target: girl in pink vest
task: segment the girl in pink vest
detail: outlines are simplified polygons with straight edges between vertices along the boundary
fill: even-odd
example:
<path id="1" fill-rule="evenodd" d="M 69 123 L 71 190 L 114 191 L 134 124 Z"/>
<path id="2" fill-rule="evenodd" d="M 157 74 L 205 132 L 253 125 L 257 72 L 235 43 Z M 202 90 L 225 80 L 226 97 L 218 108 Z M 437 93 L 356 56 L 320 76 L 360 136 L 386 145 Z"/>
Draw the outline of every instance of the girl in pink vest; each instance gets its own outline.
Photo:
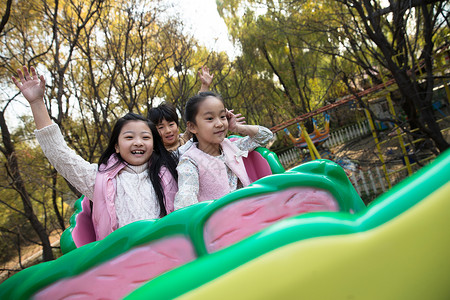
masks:
<path id="1" fill-rule="evenodd" d="M 210 92 L 202 92 L 188 100 L 185 110 L 185 117 L 189 131 L 194 134 L 194 145 L 182 155 L 177 167 L 178 175 L 178 192 L 175 198 L 175 210 L 202 201 L 220 198 L 228 193 L 251 183 L 244 166 L 243 157 L 247 157 L 248 152 L 259 146 L 264 146 L 274 136 L 270 130 L 261 126 L 240 124 L 233 113 L 225 108 L 222 98 L 217 94 Z M 232 142 L 226 138 L 229 130 L 245 137 Z"/>
<path id="2" fill-rule="evenodd" d="M 156 128 L 152 122 L 137 114 L 129 113 L 117 121 L 113 129 L 107 148 L 100 158 L 98 164 L 91 164 L 78 155 L 68 147 L 57 125 L 52 123 L 43 100 L 45 89 L 45 81 L 43 76 L 39 77 L 32 66 L 30 75 L 27 68 L 23 66 L 23 73 L 19 68 L 18 75 L 20 81 L 13 77 L 13 81 L 30 104 L 36 125 L 36 136 L 47 158 L 57 171 L 81 193 L 86 196 L 84 201 L 92 201 L 92 218 L 96 239 L 99 240 L 118 228 L 138 220 L 159 218 L 173 211 L 173 205 L 174 197 L 177 191 L 177 180 L 176 163 L 172 156 L 165 148 Z M 83 205 L 89 209 L 90 205 Z"/>

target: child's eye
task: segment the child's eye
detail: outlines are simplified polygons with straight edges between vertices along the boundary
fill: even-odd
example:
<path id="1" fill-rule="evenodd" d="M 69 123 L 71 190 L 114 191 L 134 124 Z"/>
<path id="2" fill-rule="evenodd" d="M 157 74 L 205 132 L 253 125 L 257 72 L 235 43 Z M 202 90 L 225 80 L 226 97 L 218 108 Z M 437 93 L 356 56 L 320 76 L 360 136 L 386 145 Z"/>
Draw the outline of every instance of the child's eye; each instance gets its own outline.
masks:
<path id="1" fill-rule="evenodd" d="M 168 125 L 171 127 L 175 126 L 177 124 L 174 122 L 172 122 Z"/>
<path id="2" fill-rule="evenodd" d="M 205 119 L 209 121 L 210 121 L 214 119 L 212 117 L 208 117 L 208 118 Z"/>
<path id="3" fill-rule="evenodd" d="M 226 116 L 224 115 L 225 116 L 221 116 L 221 119 L 226 119 Z"/>

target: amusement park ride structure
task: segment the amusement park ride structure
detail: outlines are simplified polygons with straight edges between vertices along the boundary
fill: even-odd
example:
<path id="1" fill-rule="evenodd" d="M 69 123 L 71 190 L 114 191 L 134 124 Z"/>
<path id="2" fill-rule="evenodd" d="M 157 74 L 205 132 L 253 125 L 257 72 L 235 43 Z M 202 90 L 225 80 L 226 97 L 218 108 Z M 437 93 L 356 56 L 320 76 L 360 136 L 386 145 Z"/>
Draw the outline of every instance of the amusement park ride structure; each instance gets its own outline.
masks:
<path id="1" fill-rule="evenodd" d="M 295 146 L 301 148 L 308 148 L 312 160 L 321 158 L 320 154 L 315 145 L 320 145 L 330 136 L 329 115 L 325 113 L 330 110 L 341 106 L 353 101 L 360 100 L 366 103 L 373 99 L 385 97 L 388 104 L 390 114 L 395 118 L 397 114 L 394 107 L 391 97 L 391 93 L 399 88 L 398 87 L 395 79 L 387 79 L 385 75 L 381 74 L 383 82 L 359 92 L 345 96 L 338 100 L 313 111 L 306 113 L 272 127 L 270 130 L 275 133 L 279 131 L 284 130 Z M 410 176 L 413 172 L 412 168 L 417 162 L 411 163 L 409 157 L 407 148 L 411 145 L 404 142 L 403 138 L 405 134 L 398 126 L 394 127 L 405 164 L 405 167 L 399 169 L 394 171 L 388 171 L 386 165 L 384 157 L 380 146 L 388 140 L 380 141 L 377 132 L 374 121 L 371 114 L 367 108 L 364 108 L 365 114 L 369 124 L 377 149 L 379 159 L 382 165 L 386 181 L 390 189 L 392 185 L 389 175 L 406 169 Z M 450 54 L 447 46 L 439 48 L 434 57 L 434 72 L 447 73 L 449 66 Z M 324 130 L 319 130 L 316 122 L 313 117 L 322 113 L 325 115 L 325 121 Z M 310 135 L 304 128 L 303 122 L 310 118 L 313 118 L 314 130 Z M 297 139 L 289 132 L 288 127 L 297 123 L 299 134 Z M 427 76 L 423 72 L 423 63 L 418 61 L 417 66 L 416 73 L 419 78 Z M 443 82 L 448 101 L 450 105 L 450 92 L 448 80 Z M 413 144 L 423 141 L 425 139 L 421 138 L 410 142 Z M 419 161 L 422 163 L 435 157 L 431 156 Z M 440 131 L 445 131 L 450 128 L 445 128 Z"/>

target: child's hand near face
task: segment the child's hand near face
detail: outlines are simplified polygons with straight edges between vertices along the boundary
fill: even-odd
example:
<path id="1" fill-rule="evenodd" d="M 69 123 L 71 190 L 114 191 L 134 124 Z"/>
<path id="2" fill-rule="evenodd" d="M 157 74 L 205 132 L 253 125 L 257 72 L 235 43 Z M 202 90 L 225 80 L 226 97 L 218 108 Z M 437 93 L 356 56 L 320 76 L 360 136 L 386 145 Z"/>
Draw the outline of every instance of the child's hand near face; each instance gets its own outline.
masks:
<path id="1" fill-rule="evenodd" d="M 235 115 L 233 112 L 233 110 L 228 110 L 226 111 L 226 115 L 228 122 L 228 127 L 229 131 L 235 132 L 239 132 L 238 131 L 237 129 L 239 125 L 245 124 L 245 117 L 242 117 L 242 115 L 240 113 Z"/>

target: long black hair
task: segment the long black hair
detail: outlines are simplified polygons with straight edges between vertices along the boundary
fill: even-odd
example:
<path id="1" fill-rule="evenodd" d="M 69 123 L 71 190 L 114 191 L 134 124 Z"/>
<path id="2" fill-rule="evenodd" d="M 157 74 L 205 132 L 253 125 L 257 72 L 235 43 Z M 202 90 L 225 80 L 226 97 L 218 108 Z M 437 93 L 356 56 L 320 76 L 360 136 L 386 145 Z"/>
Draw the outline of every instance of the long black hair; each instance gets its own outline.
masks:
<path id="1" fill-rule="evenodd" d="M 201 92 L 189 98 L 185 106 L 185 112 L 184 116 L 187 125 L 187 122 L 192 122 L 193 124 L 197 124 L 196 123 L 195 119 L 198 113 L 200 104 L 208 97 L 214 97 L 218 99 L 223 102 L 224 102 L 222 98 L 219 94 L 209 91 L 205 91 L 207 92 Z M 193 140 L 194 142 L 198 142 L 197 138 L 194 133 L 193 136 Z"/>
<path id="2" fill-rule="evenodd" d="M 116 155 L 119 161 L 108 169 L 115 168 L 118 164 L 123 163 L 127 164 L 123 159 L 119 153 L 116 153 L 115 148 L 118 143 L 120 133 L 124 125 L 131 121 L 142 121 L 146 123 L 152 132 L 153 140 L 153 152 L 148 163 L 148 172 L 150 180 L 157 196 L 160 207 L 160 217 L 167 215 L 167 210 L 164 201 L 164 191 L 161 182 L 160 173 L 162 165 L 166 167 L 176 181 L 178 180 L 178 175 L 176 169 L 177 164 L 176 157 L 167 151 L 157 130 L 155 125 L 149 120 L 140 115 L 132 113 L 127 113 L 126 115 L 117 120 L 112 131 L 107 148 L 100 157 L 98 163 L 100 173 L 108 170 L 100 171 L 100 166 L 105 165 L 106 166 L 109 159 L 112 155 Z"/>

